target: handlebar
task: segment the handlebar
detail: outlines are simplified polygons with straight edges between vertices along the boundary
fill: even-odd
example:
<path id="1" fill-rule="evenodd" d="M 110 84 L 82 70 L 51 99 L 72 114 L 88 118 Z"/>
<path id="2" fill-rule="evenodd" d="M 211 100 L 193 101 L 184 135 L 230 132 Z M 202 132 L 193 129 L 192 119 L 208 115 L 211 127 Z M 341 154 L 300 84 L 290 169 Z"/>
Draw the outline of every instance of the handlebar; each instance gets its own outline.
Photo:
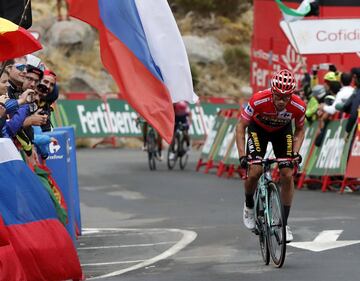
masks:
<path id="1" fill-rule="evenodd" d="M 267 159 L 249 160 L 248 163 L 249 165 L 256 164 L 270 164 L 284 162 L 288 162 L 286 161 L 293 162 L 298 162 L 296 158 L 267 158 Z"/>

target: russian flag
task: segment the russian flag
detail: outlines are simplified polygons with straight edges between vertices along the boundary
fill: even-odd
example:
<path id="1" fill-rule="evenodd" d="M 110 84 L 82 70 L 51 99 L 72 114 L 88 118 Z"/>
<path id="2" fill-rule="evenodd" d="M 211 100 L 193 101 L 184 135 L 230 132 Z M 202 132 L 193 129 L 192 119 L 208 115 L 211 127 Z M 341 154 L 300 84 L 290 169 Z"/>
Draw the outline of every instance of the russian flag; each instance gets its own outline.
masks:
<path id="1" fill-rule="evenodd" d="M 169 144 L 171 142 L 174 126 L 174 118 L 173 103 L 184 100 L 192 103 L 196 102 L 198 98 L 194 92 L 193 87 L 190 67 L 185 47 L 175 20 L 166 0 L 68 0 L 70 9 L 70 15 L 88 23 L 98 29 L 100 38 L 101 57 L 104 65 L 115 80 L 122 94 L 131 106 L 153 126 Z"/>
<path id="2" fill-rule="evenodd" d="M 73 279 L 81 280 L 82 274 L 79 260 L 71 238 L 65 228 L 57 218 L 55 207 L 49 195 L 37 177 L 24 162 L 10 139 L 0 139 L 0 259 L 0 280 L 25 281 L 49 281 Z M 13 265 L 9 265 L 11 261 Z"/>

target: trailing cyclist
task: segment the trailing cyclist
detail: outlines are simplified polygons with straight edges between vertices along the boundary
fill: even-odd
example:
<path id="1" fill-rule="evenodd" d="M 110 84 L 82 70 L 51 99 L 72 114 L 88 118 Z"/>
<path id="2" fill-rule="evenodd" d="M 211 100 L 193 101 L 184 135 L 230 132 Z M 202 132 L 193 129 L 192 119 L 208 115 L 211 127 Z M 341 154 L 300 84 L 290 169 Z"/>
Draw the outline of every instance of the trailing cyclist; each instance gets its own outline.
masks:
<path id="1" fill-rule="evenodd" d="M 190 139 L 188 131 L 191 123 L 191 112 L 189 104 L 185 101 L 181 101 L 174 104 L 175 122 L 175 126 L 174 131 L 176 131 L 179 126 L 182 126 L 182 129 L 184 134 L 184 138 L 188 148 L 190 145 Z"/>
<path id="2" fill-rule="evenodd" d="M 137 126 L 141 126 L 143 141 L 143 145 L 142 149 L 143 151 L 147 151 L 147 138 L 149 125 L 146 120 L 139 116 L 138 116 L 136 120 Z M 161 138 L 160 134 L 156 134 L 157 152 L 157 157 L 159 161 L 162 161 L 163 157 L 162 156 L 162 136 Z"/>
<path id="3" fill-rule="evenodd" d="M 266 152 L 268 141 L 272 143 L 274 153 L 277 158 L 294 158 L 299 164 L 301 161 L 301 157 L 299 153 L 304 137 L 304 125 L 306 106 L 304 102 L 298 96 L 294 94 L 296 87 L 296 81 L 294 75 L 289 71 L 285 69 L 274 74 L 271 80 L 271 87 L 253 95 L 248 104 L 242 112 L 241 119 L 236 128 L 236 141 L 239 155 L 240 165 L 243 168 L 248 168 L 248 161 L 251 159 L 263 159 Z M 294 187 L 293 172 L 294 166 L 293 161 L 284 161 L 279 163 L 281 188 L 281 197 L 283 204 L 285 216 L 286 234 L 286 241 L 289 242 L 293 240 L 293 236 L 290 228 L 287 224 L 294 193 Z M 254 201 L 253 196 L 259 179 L 263 171 L 261 165 L 250 165 L 249 170 L 248 177 L 245 182 L 245 202 L 243 212 L 243 217 L 244 223 L 247 228 L 252 230 L 255 228 L 254 207 Z M 245 133 L 247 127 L 248 137 L 245 150 Z M 293 134 L 292 120 L 295 120 L 295 131 Z"/>

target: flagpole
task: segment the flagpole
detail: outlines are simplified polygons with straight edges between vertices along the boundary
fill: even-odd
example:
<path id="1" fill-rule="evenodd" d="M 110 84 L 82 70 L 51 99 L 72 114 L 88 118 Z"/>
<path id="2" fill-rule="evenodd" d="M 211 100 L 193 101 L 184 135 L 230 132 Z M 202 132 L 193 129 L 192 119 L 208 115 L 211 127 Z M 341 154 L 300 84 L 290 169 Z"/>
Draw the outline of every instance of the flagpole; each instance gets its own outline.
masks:
<path id="1" fill-rule="evenodd" d="M 24 7 L 24 8 L 20 21 L 18 25 L 21 26 L 22 23 L 25 17 L 26 12 L 30 3 L 30 0 L 27 0 L 27 2 L 25 6 Z M 5 70 L 5 69 L 9 64 L 9 60 L 8 60 L 4 62 L 1 68 L 0 73 L 0 77 L 1 77 L 3 73 Z"/>

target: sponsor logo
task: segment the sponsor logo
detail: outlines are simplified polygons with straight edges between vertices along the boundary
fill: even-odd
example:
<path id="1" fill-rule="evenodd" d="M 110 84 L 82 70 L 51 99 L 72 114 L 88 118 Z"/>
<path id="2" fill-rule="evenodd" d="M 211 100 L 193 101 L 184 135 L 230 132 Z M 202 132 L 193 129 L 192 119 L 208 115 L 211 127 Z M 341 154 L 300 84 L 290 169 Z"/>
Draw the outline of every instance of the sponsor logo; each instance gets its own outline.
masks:
<path id="1" fill-rule="evenodd" d="M 54 154 L 58 152 L 61 148 L 62 147 L 58 144 L 54 144 L 53 142 L 50 142 L 49 146 L 49 150 L 51 154 Z"/>
<path id="2" fill-rule="evenodd" d="M 290 119 L 292 119 L 292 113 L 288 112 L 280 112 L 278 115 L 279 118 Z"/>
<path id="3" fill-rule="evenodd" d="M 299 104 L 294 101 L 291 101 L 291 104 L 302 111 L 303 112 L 305 112 L 305 107 L 303 107 L 303 106 Z"/>
<path id="4" fill-rule="evenodd" d="M 254 105 L 257 106 L 263 103 L 265 103 L 271 100 L 269 99 L 271 98 L 265 98 L 254 102 Z"/>
<path id="5" fill-rule="evenodd" d="M 245 109 L 245 112 L 250 116 L 252 116 L 254 112 L 253 108 L 248 104 Z"/>
<path id="6" fill-rule="evenodd" d="M 341 167 L 341 160 L 345 145 L 345 141 L 342 134 L 341 135 L 342 130 L 342 126 L 339 126 L 332 138 L 330 136 L 332 130 L 327 130 L 321 150 L 316 163 L 316 167 L 319 168 L 336 169 Z"/>
<path id="7" fill-rule="evenodd" d="M 249 133 L 251 134 L 251 138 L 249 138 L 249 140 L 252 139 L 254 143 L 255 147 L 255 149 L 257 152 L 261 152 L 260 142 L 259 141 L 257 133 L 253 132 Z"/>
<path id="8" fill-rule="evenodd" d="M 287 147 L 287 151 L 286 155 L 291 157 L 292 156 L 293 148 L 293 139 L 292 135 L 287 134 L 286 137 Z"/>

